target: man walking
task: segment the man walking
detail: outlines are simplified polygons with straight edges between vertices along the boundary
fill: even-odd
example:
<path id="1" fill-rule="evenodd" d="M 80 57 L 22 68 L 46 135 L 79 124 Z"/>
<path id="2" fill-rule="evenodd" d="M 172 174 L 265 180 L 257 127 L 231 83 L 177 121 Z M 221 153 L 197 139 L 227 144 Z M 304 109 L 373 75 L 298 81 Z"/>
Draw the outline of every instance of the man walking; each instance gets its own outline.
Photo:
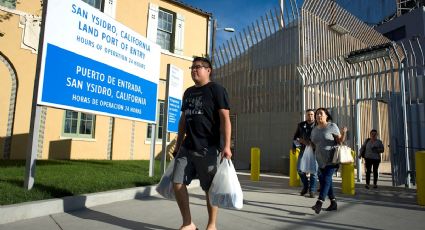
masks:
<path id="1" fill-rule="evenodd" d="M 297 125 L 297 129 L 293 139 L 294 143 L 293 150 L 297 147 L 295 143 L 298 143 L 300 146 L 300 153 L 298 158 L 297 167 L 298 173 L 303 184 L 303 188 L 299 195 L 304 196 L 308 191 L 310 199 L 315 197 L 314 193 L 316 190 L 317 178 L 317 174 L 313 173 L 310 173 L 310 181 L 309 181 L 306 173 L 301 171 L 300 170 L 300 164 L 302 160 L 303 154 L 306 146 L 310 144 L 310 140 L 311 132 L 315 125 L 314 110 L 308 109 L 305 116 L 305 121 L 301 122 Z"/>
<path id="2" fill-rule="evenodd" d="M 173 176 L 174 190 L 177 202 L 182 216 L 183 222 L 180 230 L 196 230 L 196 225 L 192 222 L 189 204 L 189 198 L 186 185 L 187 186 L 195 176 L 199 178 L 201 187 L 206 193 L 208 216 L 207 230 L 215 230 L 218 207 L 212 206 L 209 201 L 208 191 L 221 159 L 224 157 L 230 159 L 232 155 L 230 148 L 231 128 L 229 113 L 229 100 L 225 88 L 211 81 L 210 76 L 212 72 L 212 67 L 211 63 L 207 58 L 199 57 L 195 57 L 190 68 L 192 79 L 195 85 L 187 89 L 183 96 L 182 109 L 181 107 L 182 115 L 179 122 L 179 128 L 175 151 L 173 154 L 176 155 Z"/>

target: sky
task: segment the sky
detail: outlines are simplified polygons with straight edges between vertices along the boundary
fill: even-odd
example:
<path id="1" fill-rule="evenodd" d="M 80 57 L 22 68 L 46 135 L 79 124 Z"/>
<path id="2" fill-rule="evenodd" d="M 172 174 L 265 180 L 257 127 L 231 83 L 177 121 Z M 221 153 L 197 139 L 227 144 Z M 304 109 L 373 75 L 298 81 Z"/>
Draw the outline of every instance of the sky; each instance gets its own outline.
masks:
<path id="1" fill-rule="evenodd" d="M 183 2 L 207 12 L 212 13 L 217 20 L 217 27 L 220 28 L 229 27 L 234 28 L 236 33 L 230 33 L 223 30 L 218 30 L 216 34 L 216 47 L 237 34 L 261 16 L 264 16 L 266 12 L 279 6 L 279 0 L 180 0 Z"/>
<path id="2" fill-rule="evenodd" d="M 280 0 L 180 0 L 187 4 L 213 14 L 218 23 L 218 28 L 231 27 L 235 29 L 236 34 L 218 30 L 216 36 L 216 48 L 224 42 L 237 34 L 253 22 L 270 11 L 280 7 Z M 343 7 L 368 24 L 375 24 L 383 19 L 394 13 L 396 9 L 395 0 L 336 0 L 339 5 Z M 302 4 L 303 0 L 295 0 L 300 7 Z M 290 0 L 286 0 L 288 5 Z"/>

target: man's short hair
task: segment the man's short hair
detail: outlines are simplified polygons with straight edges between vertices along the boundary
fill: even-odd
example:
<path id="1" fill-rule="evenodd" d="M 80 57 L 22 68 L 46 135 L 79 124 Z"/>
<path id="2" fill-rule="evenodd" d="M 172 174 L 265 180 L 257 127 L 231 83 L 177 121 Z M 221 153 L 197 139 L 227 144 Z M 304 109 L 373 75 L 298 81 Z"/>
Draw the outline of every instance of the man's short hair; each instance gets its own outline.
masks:
<path id="1" fill-rule="evenodd" d="M 376 129 L 372 129 L 370 132 L 370 133 L 374 132 L 377 133 L 377 130 Z"/>
<path id="2" fill-rule="evenodd" d="M 314 114 L 315 110 L 313 109 L 308 109 L 307 108 L 306 113 L 311 112 L 313 112 Z"/>
<path id="3" fill-rule="evenodd" d="M 200 61 L 208 65 L 209 66 L 204 66 L 207 67 L 212 69 L 212 65 L 210 60 L 209 59 L 204 57 L 200 57 L 196 56 L 196 58 L 195 56 L 192 62 Z"/>

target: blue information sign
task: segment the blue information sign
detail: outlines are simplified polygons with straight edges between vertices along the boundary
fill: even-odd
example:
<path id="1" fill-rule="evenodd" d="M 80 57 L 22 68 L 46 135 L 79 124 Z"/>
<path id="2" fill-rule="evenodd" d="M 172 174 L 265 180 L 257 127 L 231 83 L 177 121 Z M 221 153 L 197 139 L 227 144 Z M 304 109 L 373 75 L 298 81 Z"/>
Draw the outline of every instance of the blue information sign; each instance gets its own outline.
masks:
<path id="1" fill-rule="evenodd" d="M 48 44 L 46 58 L 46 65 L 44 75 L 44 89 L 41 100 L 46 103 L 49 103 L 87 110 L 93 110 L 102 113 L 112 114 L 124 117 L 130 117 L 142 120 L 155 120 L 156 106 L 155 102 L 157 95 L 157 89 L 156 84 L 118 69 L 76 54 L 53 45 Z"/>
<path id="2" fill-rule="evenodd" d="M 169 65 L 168 78 L 168 86 L 169 90 L 168 103 L 167 132 L 173 132 L 178 133 L 178 125 L 180 118 L 181 111 L 180 111 L 182 103 L 183 83 L 183 70 L 173 65 Z"/>
<path id="3" fill-rule="evenodd" d="M 118 117 L 156 123 L 157 98 L 160 63 L 160 47 L 129 28 L 80 0 L 49 0 L 46 16 L 40 74 L 39 88 L 37 100 L 38 104 L 60 108 Z"/>
<path id="4" fill-rule="evenodd" d="M 181 107 L 181 99 L 173 98 L 174 97 L 169 97 L 168 104 L 168 125 L 167 123 L 168 131 L 171 132 L 178 132 L 178 125 L 181 113 L 180 109 Z"/>

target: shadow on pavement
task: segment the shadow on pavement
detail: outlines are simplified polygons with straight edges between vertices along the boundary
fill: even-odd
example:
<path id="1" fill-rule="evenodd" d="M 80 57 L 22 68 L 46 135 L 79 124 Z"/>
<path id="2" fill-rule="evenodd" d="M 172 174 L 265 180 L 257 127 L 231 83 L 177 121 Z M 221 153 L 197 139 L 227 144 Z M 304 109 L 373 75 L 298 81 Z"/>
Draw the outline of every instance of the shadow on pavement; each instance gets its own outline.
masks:
<path id="1" fill-rule="evenodd" d="M 76 212 L 69 212 L 68 214 L 72 215 L 79 218 L 84 219 L 97 221 L 114 225 L 127 229 L 138 230 L 150 230 L 155 229 L 172 230 L 171 228 L 167 228 L 162 226 L 149 224 L 130 220 L 124 219 L 116 216 L 101 212 L 90 209 L 86 209 Z"/>

